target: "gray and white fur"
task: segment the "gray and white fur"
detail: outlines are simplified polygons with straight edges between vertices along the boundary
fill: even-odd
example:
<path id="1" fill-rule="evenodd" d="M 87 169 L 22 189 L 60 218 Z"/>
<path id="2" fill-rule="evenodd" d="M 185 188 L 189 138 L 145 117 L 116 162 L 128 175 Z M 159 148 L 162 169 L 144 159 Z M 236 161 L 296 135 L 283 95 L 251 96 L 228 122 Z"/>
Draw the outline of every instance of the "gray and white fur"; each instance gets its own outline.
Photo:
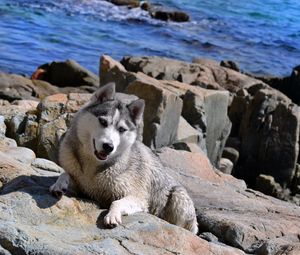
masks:
<path id="1" fill-rule="evenodd" d="M 168 175 L 158 157 L 147 147 L 137 140 L 137 128 L 143 117 L 144 101 L 140 99 L 132 102 L 128 105 L 115 98 L 115 85 L 110 83 L 96 91 L 90 102 L 77 113 L 59 148 L 59 162 L 65 171 L 58 179 L 56 183 L 49 188 L 52 194 L 61 195 L 71 188 L 76 188 L 98 202 L 102 208 L 110 208 L 104 219 L 105 225 L 110 226 L 121 224 L 121 216 L 141 212 L 149 212 L 171 223 L 187 229 L 196 234 L 198 230 L 196 215 L 194 205 L 185 188 Z"/>

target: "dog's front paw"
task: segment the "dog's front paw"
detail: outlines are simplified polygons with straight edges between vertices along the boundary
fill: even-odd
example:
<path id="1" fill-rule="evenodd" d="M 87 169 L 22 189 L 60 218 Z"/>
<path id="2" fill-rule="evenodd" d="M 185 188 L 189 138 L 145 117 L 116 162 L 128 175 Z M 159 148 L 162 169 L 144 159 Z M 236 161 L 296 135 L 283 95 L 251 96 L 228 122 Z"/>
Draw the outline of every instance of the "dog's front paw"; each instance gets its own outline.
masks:
<path id="1" fill-rule="evenodd" d="M 58 179 L 55 184 L 52 185 L 49 189 L 50 193 L 56 197 L 60 198 L 64 194 L 66 193 L 69 185 L 69 179 L 61 175 Z"/>
<path id="2" fill-rule="evenodd" d="M 109 227 L 115 227 L 120 224 L 122 224 L 121 215 L 122 214 L 118 211 L 109 211 L 107 215 L 104 218 L 104 224 Z"/>

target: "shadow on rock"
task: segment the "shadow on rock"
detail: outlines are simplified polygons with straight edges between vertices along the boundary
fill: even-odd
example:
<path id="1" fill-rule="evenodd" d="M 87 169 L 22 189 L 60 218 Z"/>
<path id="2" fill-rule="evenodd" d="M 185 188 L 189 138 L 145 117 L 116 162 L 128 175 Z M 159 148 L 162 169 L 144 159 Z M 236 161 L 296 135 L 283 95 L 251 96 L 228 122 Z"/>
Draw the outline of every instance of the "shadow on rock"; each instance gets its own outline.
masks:
<path id="1" fill-rule="evenodd" d="M 52 176 L 42 176 L 32 175 L 28 176 L 24 175 L 21 175 L 12 180 L 5 184 L 0 194 L 0 195 L 4 195 L 9 194 L 13 192 L 23 192 L 29 194 L 34 199 L 36 203 L 39 208 L 43 209 L 51 207 L 56 204 L 59 199 L 51 195 L 49 191 L 49 187 L 54 184 L 58 177 Z"/>
<path id="2" fill-rule="evenodd" d="M 104 225 L 104 218 L 108 212 L 108 210 L 105 210 L 101 212 L 98 217 L 96 222 L 96 226 L 100 229 L 107 229 L 108 227 Z"/>

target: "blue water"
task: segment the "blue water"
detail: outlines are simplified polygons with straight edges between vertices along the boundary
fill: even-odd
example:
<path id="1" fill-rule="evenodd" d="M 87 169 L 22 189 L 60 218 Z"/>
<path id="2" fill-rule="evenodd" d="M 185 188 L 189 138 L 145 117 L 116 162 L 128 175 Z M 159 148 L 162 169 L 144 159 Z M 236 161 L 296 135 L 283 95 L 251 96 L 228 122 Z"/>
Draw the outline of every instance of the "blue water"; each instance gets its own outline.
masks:
<path id="1" fill-rule="evenodd" d="M 98 72 L 99 55 L 108 54 L 117 59 L 121 59 L 125 55 L 157 55 L 190 61 L 195 57 L 211 58 L 216 60 L 229 59 L 236 61 L 244 71 L 260 74 L 288 75 L 293 67 L 300 64 L 300 0 L 193 0 L 183 0 L 149 1 L 158 2 L 170 7 L 177 7 L 189 13 L 191 17 L 191 22 L 181 23 L 164 22 L 151 19 L 147 13 L 139 9 L 128 9 L 124 7 L 117 7 L 102 0 L 62 0 L 58 1 L 48 0 L 0 0 L 0 71 L 30 75 L 38 65 L 55 60 L 75 59 L 81 64 L 96 73 Z"/>

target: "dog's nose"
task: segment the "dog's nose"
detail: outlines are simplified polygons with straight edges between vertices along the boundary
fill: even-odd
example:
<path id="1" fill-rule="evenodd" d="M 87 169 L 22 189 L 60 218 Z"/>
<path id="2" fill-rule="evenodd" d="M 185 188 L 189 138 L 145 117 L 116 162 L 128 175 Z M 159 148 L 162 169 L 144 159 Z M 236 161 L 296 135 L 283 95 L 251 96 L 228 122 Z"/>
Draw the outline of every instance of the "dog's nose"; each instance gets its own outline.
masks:
<path id="1" fill-rule="evenodd" d="M 103 143 L 103 150 L 108 153 L 112 152 L 114 148 L 113 144 L 109 143 Z"/>

